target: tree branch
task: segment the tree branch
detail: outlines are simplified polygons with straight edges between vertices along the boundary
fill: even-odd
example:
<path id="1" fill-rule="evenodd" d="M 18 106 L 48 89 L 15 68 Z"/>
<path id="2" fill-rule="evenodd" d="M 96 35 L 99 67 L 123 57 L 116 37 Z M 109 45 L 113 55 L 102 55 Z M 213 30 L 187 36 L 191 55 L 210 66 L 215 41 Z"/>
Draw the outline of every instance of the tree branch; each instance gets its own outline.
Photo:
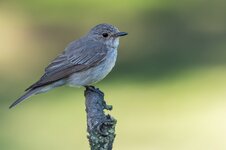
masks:
<path id="1" fill-rule="evenodd" d="M 87 122 L 87 126 L 88 138 L 91 149 L 92 150 L 112 150 L 112 148 L 115 136 L 115 132 L 116 120 L 108 114 L 109 115 L 105 115 L 104 110 L 104 109 L 108 110 L 112 110 L 112 106 L 107 105 L 104 99 L 104 93 L 99 90 L 99 89 L 92 86 L 87 86 L 85 92 L 86 104 Z"/>

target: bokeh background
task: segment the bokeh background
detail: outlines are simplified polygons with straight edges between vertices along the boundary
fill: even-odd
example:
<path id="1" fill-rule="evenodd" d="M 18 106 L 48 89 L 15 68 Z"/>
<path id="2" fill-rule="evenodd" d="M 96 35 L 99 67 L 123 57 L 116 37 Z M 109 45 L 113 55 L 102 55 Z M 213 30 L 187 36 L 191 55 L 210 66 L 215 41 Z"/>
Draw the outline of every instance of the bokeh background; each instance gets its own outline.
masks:
<path id="1" fill-rule="evenodd" d="M 105 92 L 107 102 L 113 105 L 115 109 L 110 113 L 118 120 L 117 129 L 117 135 L 113 149 L 121 150 L 226 150 L 226 30 L 226 2 L 221 0 L 189 0 L 185 1 L 167 0 L 94 0 L 4 0 L 0 0 L 0 7 L 0 146 L 0 150 L 76 150 L 90 149 L 86 138 L 86 118 L 83 93 L 83 88 L 78 89 L 66 87 L 61 87 L 47 93 L 32 97 L 14 109 L 9 110 L 8 106 L 23 93 L 24 89 L 37 80 L 43 73 L 45 66 L 60 53 L 69 42 L 83 35 L 93 26 L 100 23 L 110 23 L 115 25 L 122 31 L 128 32 L 129 36 L 122 38 L 120 42 L 119 55 L 116 67 L 102 82 L 96 85 Z"/>

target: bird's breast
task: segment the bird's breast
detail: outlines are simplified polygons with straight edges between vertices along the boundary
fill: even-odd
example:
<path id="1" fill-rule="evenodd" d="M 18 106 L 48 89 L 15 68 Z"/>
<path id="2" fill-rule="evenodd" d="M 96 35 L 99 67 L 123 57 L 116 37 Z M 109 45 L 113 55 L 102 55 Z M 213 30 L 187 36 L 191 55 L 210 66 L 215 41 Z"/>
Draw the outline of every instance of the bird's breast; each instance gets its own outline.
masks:
<path id="1" fill-rule="evenodd" d="M 110 72 L 115 65 L 115 64 L 117 57 L 117 49 L 115 48 L 111 48 L 111 50 L 107 53 L 105 61 L 104 60 L 102 64 L 100 64 L 100 69 L 101 73 L 99 74 L 103 74 L 104 77 Z"/>

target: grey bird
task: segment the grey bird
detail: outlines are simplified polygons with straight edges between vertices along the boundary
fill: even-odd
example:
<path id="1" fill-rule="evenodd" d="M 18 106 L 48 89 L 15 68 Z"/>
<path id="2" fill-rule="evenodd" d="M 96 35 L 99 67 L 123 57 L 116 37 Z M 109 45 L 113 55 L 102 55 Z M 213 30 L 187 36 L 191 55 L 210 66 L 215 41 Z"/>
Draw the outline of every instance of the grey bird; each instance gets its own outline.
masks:
<path id="1" fill-rule="evenodd" d="M 119 43 L 119 37 L 127 35 L 127 32 L 120 32 L 117 28 L 112 25 L 108 24 L 99 24 L 91 29 L 87 34 L 79 39 L 72 42 L 67 46 L 63 52 L 59 55 L 46 67 L 44 75 L 35 83 L 26 89 L 24 94 L 12 104 L 9 108 L 11 108 L 33 95 L 46 92 L 52 89 L 63 85 L 76 86 L 81 86 L 88 87 L 97 82 L 101 80 L 111 71 L 115 64 L 117 56 L 117 50 Z"/>

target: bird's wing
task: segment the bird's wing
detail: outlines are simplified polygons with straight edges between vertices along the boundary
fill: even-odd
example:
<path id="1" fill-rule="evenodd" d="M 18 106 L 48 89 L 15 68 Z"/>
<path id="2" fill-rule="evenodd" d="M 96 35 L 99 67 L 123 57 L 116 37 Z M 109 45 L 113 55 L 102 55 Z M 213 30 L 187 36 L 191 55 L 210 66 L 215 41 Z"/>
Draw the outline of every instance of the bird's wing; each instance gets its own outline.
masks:
<path id="1" fill-rule="evenodd" d="M 25 90 L 28 90 L 47 85 L 59 80 L 66 78 L 72 74 L 78 72 L 86 70 L 97 65 L 104 60 L 107 52 L 106 50 L 106 46 L 103 44 L 95 42 L 87 42 L 90 44 L 81 43 L 75 44 L 71 43 L 65 50 L 63 53 L 56 58 L 49 64 L 45 70 L 45 74 L 40 78 L 40 80 L 35 83 Z"/>

